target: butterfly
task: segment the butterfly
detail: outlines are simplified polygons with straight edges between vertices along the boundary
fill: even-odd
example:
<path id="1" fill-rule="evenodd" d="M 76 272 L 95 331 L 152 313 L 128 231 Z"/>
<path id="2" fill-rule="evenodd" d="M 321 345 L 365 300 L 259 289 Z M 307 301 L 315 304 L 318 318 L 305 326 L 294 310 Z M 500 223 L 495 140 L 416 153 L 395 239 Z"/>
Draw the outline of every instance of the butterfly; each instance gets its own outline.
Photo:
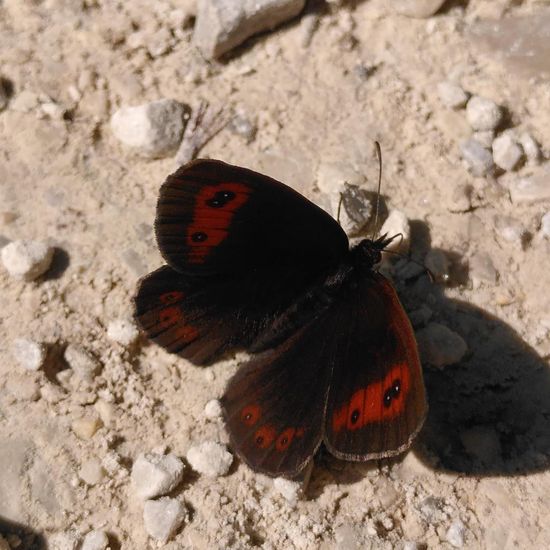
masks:
<path id="1" fill-rule="evenodd" d="M 273 476 L 295 477 L 304 469 L 322 443 L 337 458 L 358 461 L 394 456 L 407 449 L 423 424 L 427 409 L 421 366 L 412 327 L 390 281 L 374 269 L 391 238 L 366 239 L 350 249 L 348 238 L 338 223 L 327 213 L 288 186 L 260 173 L 214 160 L 196 160 L 179 168 L 161 186 L 156 212 L 155 229 L 159 250 L 167 263 L 141 280 L 134 300 L 136 320 L 147 337 L 171 353 L 175 353 L 197 365 L 207 365 L 236 350 L 245 349 L 251 357 L 230 380 L 220 401 L 232 448 L 254 470 Z"/>

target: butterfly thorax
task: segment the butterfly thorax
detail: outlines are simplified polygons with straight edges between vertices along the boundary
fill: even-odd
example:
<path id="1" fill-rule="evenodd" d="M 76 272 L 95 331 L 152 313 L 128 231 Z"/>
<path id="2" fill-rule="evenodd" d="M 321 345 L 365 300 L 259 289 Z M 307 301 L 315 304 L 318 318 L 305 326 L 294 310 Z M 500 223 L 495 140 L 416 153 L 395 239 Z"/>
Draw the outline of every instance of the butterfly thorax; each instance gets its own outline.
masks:
<path id="1" fill-rule="evenodd" d="M 363 270 L 368 270 L 380 262 L 382 258 L 382 252 L 395 237 L 389 237 L 385 234 L 375 240 L 369 239 L 365 239 L 360 242 L 350 250 L 350 255 L 354 266 Z"/>

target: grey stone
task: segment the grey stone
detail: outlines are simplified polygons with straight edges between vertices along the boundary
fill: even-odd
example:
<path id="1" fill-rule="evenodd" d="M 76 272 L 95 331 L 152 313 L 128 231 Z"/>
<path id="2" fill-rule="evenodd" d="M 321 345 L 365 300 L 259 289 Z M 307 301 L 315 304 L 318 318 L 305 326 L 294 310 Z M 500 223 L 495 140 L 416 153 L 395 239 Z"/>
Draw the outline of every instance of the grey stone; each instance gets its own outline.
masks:
<path id="1" fill-rule="evenodd" d="M 107 535 L 104 531 L 96 530 L 92 530 L 86 534 L 81 545 L 80 550 L 106 550 L 109 544 L 109 540 Z"/>
<path id="2" fill-rule="evenodd" d="M 462 337 L 447 327 L 438 323 L 433 322 L 428 324 L 426 328 L 420 330 L 417 334 L 417 340 L 422 361 L 439 368 L 458 363 L 467 352 L 467 346 Z"/>
<path id="3" fill-rule="evenodd" d="M 463 547 L 464 543 L 464 537 L 466 529 L 465 525 L 463 524 L 461 520 L 457 519 L 452 522 L 452 523 L 446 533 L 446 538 L 449 543 L 455 548 L 459 548 Z"/>
<path id="4" fill-rule="evenodd" d="M 53 248 L 44 242 L 40 241 L 26 240 L 17 240 L 8 244 L 2 248 L 1 253 L 2 263 L 11 276 L 15 278 L 27 281 L 32 281 L 47 271 L 50 267 L 54 252 Z"/>
<path id="5" fill-rule="evenodd" d="M 227 450 L 225 446 L 213 441 L 206 441 L 198 445 L 192 446 L 188 451 L 186 457 L 188 462 L 194 470 L 207 477 L 217 477 L 225 475 L 228 471 L 233 461 L 233 456 Z"/>
<path id="6" fill-rule="evenodd" d="M 494 219 L 495 227 L 499 236 L 509 242 L 521 243 L 526 232 L 520 221 L 510 216 L 500 215 L 496 215 Z"/>
<path id="7" fill-rule="evenodd" d="M 489 99 L 478 96 L 472 96 L 468 102 L 466 108 L 467 119 L 471 127 L 475 130 L 492 130 L 496 129 L 502 120 L 502 110 L 495 102 Z"/>
<path id="8" fill-rule="evenodd" d="M 392 9 L 397 13 L 411 17 L 418 18 L 426 18 L 435 14 L 442 6 L 445 0 L 392 0 L 391 5 Z"/>
<path id="9" fill-rule="evenodd" d="M 254 139 L 256 135 L 257 131 L 257 126 L 253 123 L 252 123 L 248 117 L 242 114 L 236 114 L 232 119 L 229 124 L 229 129 L 234 133 L 244 138 L 247 143 L 251 143 Z"/>
<path id="10" fill-rule="evenodd" d="M 521 178 L 511 183 L 509 189 L 512 202 L 516 204 L 529 204 L 541 202 L 546 200 L 550 200 L 550 163 L 547 163 L 539 168 L 535 173 L 528 177 Z"/>
<path id="11" fill-rule="evenodd" d="M 461 150 L 462 156 L 473 175 L 479 177 L 484 176 L 490 173 L 494 166 L 492 154 L 478 142 L 471 138 L 461 143 Z"/>
<path id="12" fill-rule="evenodd" d="M 492 146 L 494 163 L 505 171 L 513 170 L 519 163 L 523 156 L 523 149 L 514 139 L 509 133 L 504 133 L 494 139 Z"/>
<path id="13" fill-rule="evenodd" d="M 46 357 L 46 350 L 45 346 L 30 339 L 24 338 L 18 338 L 13 341 L 12 352 L 15 358 L 20 365 L 27 370 L 32 371 L 37 371 L 42 367 Z"/>
<path id="14" fill-rule="evenodd" d="M 166 455 L 161 455 L 153 453 L 140 454 L 132 466 L 131 479 L 136 492 L 141 499 L 148 499 L 167 494 L 178 485 L 183 477 L 184 466 L 182 461 L 176 456 L 172 454 Z"/>
<path id="15" fill-rule="evenodd" d="M 70 531 L 65 532 L 61 532 L 55 533 L 48 538 L 48 549 L 55 550 L 76 550 L 79 545 L 79 540 L 76 532 Z"/>
<path id="16" fill-rule="evenodd" d="M 153 538 L 159 541 L 164 542 L 168 541 L 176 532 L 188 517 L 187 511 L 181 502 L 175 499 L 167 497 L 164 497 L 157 500 L 149 500 L 145 502 L 143 515 L 145 528 L 148 534 Z"/>
<path id="17" fill-rule="evenodd" d="M 67 363 L 72 369 L 75 375 L 79 377 L 81 380 L 90 381 L 101 371 L 102 366 L 97 359 L 80 346 L 69 344 L 64 353 L 64 357 Z"/>
<path id="18" fill-rule="evenodd" d="M 471 279 L 478 282 L 481 281 L 495 285 L 497 281 L 498 273 L 489 255 L 481 252 L 477 253 L 473 254 L 469 261 L 469 273 Z"/>
<path id="19" fill-rule="evenodd" d="M 124 107 L 115 112 L 111 118 L 111 128 L 115 136 L 124 144 L 145 157 L 154 158 L 166 157 L 176 152 L 181 141 L 184 129 L 185 106 L 172 99 L 162 99 L 133 107 Z"/>
<path id="20" fill-rule="evenodd" d="M 198 10 L 193 39 L 195 43 L 206 57 L 211 58 L 219 57 L 242 43 L 248 38 L 257 33 L 272 29 L 284 22 L 298 15 L 303 9 L 305 5 L 305 0 L 200 0 L 198 4 Z"/>
<path id="21" fill-rule="evenodd" d="M 465 106 L 469 97 L 467 93 L 457 84 L 448 81 L 444 81 L 437 84 L 437 89 L 439 97 L 444 106 L 454 109 L 459 109 Z"/>

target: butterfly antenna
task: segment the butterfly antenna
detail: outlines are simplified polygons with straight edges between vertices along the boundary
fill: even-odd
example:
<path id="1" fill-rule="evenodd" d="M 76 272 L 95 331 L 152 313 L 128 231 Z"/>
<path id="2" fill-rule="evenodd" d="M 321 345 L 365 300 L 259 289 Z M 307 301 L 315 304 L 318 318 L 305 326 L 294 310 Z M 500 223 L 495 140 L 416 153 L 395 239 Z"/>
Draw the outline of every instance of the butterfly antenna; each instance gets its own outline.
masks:
<path id="1" fill-rule="evenodd" d="M 375 219 L 373 227 L 373 234 L 371 240 L 374 240 L 375 235 L 378 234 L 378 219 L 380 200 L 380 196 L 382 176 L 382 157 L 381 148 L 379 143 L 380 142 L 376 141 L 374 142 L 379 165 L 378 182 L 377 195 L 375 211 Z"/>
<path id="2" fill-rule="evenodd" d="M 341 208 L 343 200 L 343 193 L 339 192 L 340 197 L 338 205 L 337 214 L 337 221 L 340 226 L 340 218 Z"/>

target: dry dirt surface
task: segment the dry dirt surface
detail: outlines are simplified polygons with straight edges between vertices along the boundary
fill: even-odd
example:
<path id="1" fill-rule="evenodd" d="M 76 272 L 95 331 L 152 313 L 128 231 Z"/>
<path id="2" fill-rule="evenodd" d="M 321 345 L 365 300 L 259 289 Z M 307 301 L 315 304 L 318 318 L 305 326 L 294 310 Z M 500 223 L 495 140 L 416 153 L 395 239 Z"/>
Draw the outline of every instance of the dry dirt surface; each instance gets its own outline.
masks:
<path id="1" fill-rule="evenodd" d="M 433 15 L 414 17 L 402 14 L 403 6 L 430 2 L 338 1 L 308 2 L 304 10 L 275 29 L 256 35 L 217 59 L 198 48 L 194 34 L 199 18 L 194 0 L 2 0 L 0 8 L 0 288 L 0 549 L 74 550 L 173 548 L 298 549 L 550 548 L 550 274 L 550 105 L 549 2 L 538 0 L 488 0 L 448 1 Z M 399 256 L 385 265 L 412 320 L 421 348 L 430 410 L 425 426 L 410 452 L 395 460 L 356 464 L 339 462 L 320 450 L 307 483 L 295 484 L 255 474 L 232 454 L 216 401 L 239 363 L 238 357 L 201 369 L 139 338 L 132 322 L 132 299 L 138 279 L 162 263 L 152 230 L 158 187 L 175 166 L 175 150 L 150 155 L 117 139 L 110 119 L 120 108 L 144 105 L 162 99 L 175 99 L 186 113 L 197 113 L 204 101 L 230 122 L 204 145 L 198 129 L 185 131 L 201 155 L 252 168 L 286 182 L 334 214 L 340 191 L 349 194 L 348 227 L 360 236 L 365 212 L 376 188 L 377 164 L 372 142 L 380 141 L 383 153 L 382 215 L 407 234 Z M 409 257 L 431 267 L 434 281 Z"/>

